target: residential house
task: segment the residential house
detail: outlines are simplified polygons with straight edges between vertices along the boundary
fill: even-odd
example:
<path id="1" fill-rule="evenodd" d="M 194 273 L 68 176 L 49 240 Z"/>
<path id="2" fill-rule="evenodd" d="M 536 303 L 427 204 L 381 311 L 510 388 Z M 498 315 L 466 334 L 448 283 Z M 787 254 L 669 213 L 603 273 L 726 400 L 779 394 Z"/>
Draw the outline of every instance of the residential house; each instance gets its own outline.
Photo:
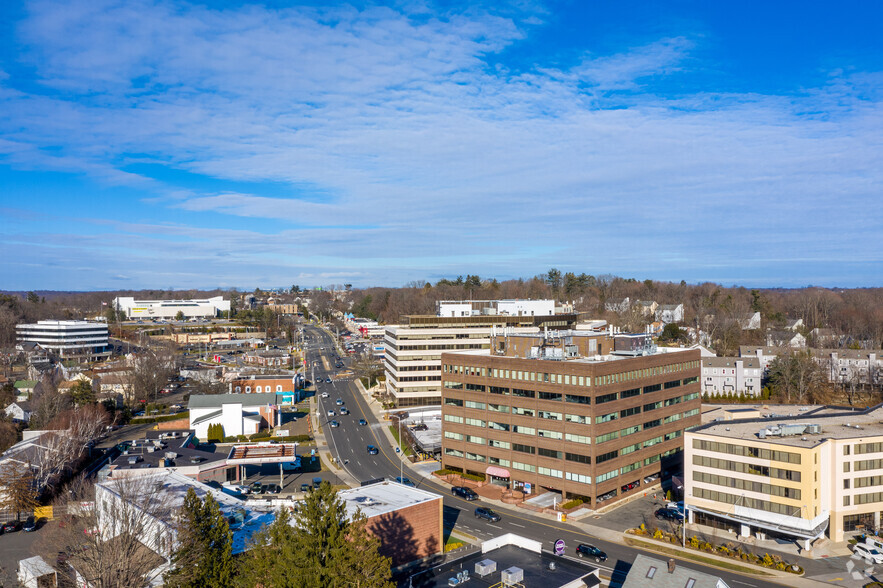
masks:
<path id="1" fill-rule="evenodd" d="M 658 303 L 654 301 L 637 301 L 637 305 L 640 309 L 643 315 L 648 316 L 655 316 L 656 311 L 658 308 Z"/>
<path id="2" fill-rule="evenodd" d="M 827 328 L 814 328 L 811 332 L 811 337 L 816 347 L 828 347 L 838 345 L 840 342 L 840 338 L 833 329 Z"/>
<path id="3" fill-rule="evenodd" d="M 14 387 L 16 391 L 16 398 L 21 401 L 28 400 L 41 388 L 41 383 L 36 380 L 19 380 L 14 383 Z"/>
<path id="4" fill-rule="evenodd" d="M 761 312 L 754 312 L 752 313 L 747 313 L 738 319 L 741 330 L 756 330 L 761 328 Z"/>
<path id="5" fill-rule="evenodd" d="M 626 298 L 616 300 L 612 300 L 605 303 L 605 310 L 613 312 L 622 313 L 627 311 L 630 307 L 630 301 L 629 297 L 624 297 Z"/>
<path id="6" fill-rule="evenodd" d="M 766 337 L 768 346 L 781 347 L 802 348 L 806 347 L 806 338 L 798 332 L 785 330 L 780 331 L 769 331 Z"/>
<path id="7" fill-rule="evenodd" d="M 28 423 L 33 411 L 30 402 L 26 401 L 15 401 L 8 405 L 4 410 L 5 414 L 15 422 L 24 423 Z"/>
<path id="8" fill-rule="evenodd" d="M 680 304 L 671 304 L 659 305 L 655 311 L 655 317 L 660 321 L 666 324 L 677 323 L 683 322 L 684 318 L 684 305 L 679 303 Z"/>
<path id="9" fill-rule="evenodd" d="M 97 391 L 100 396 L 105 396 L 114 397 L 121 394 L 127 400 L 134 398 L 134 376 L 129 372 L 116 372 L 103 375 L 96 379 L 100 382 Z"/>
<path id="10" fill-rule="evenodd" d="M 786 330 L 796 331 L 804 326 L 803 318 L 798 318 L 796 319 L 790 319 L 786 320 L 784 327 Z"/>

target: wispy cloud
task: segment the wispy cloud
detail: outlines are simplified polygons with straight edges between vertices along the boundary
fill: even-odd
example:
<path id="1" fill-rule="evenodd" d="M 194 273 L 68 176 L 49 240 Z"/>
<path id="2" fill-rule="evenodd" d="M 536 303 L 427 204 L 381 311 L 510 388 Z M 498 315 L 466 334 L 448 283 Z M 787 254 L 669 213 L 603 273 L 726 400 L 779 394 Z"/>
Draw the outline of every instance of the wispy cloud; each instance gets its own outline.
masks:
<path id="1" fill-rule="evenodd" d="M 699 266 L 729 268 L 733 256 L 772 264 L 800 251 L 830 259 L 847 256 L 879 263 L 879 247 L 862 250 L 854 246 L 859 239 L 874 239 L 883 224 L 882 209 L 866 205 L 879 195 L 882 126 L 879 72 L 834 73 L 825 87 L 799 89 L 789 96 L 705 92 L 688 94 L 656 91 L 660 79 L 684 74 L 701 61 L 702 41 L 688 36 L 670 36 L 603 56 L 590 51 L 567 70 L 540 63 L 517 74 L 490 66 L 493 57 L 523 41 L 546 17 L 537 7 L 442 12 L 432 5 L 270 9 L 259 5 L 224 9 L 162 1 L 62 3 L 40 0 L 28 3 L 27 19 L 17 24 L 18 61 L 32 77 L 0 76 L 0 158 L 18 169 L 73 172 L 152 195 L 140 202 L 181 215 L 178 225 L 110 222 L 108 238 L 125 231 L 132 252 L 104 251 L 96 240 L 95 264 L 142 280 L 121 261 L 176 254 L 174 248 L 188 242 L 191 253 L 175 263 L 183 275 L 200 255 L 224 260 L 199 269 L 225 280 L 258 278 L 276 268 L 318 276 L 322 266 L 358 273 L 366 269 L 404 281 L 425 268 L 474 267 L 479 272 L 524 275 L 555 263 L 587 271 L 636 272 L 664 268 L 674 274 Z M 199 189 L 129 171 L 143 161 L 230 181 L 280 182 L 322 190 L 323 198 Z M 207 214 L 243 219 L 248 230 L 204 229 Z M 260 229 L 261 218 L 290 225 L 285 231 Z M 708 249 L 708 241 L 733 245 Z"/>

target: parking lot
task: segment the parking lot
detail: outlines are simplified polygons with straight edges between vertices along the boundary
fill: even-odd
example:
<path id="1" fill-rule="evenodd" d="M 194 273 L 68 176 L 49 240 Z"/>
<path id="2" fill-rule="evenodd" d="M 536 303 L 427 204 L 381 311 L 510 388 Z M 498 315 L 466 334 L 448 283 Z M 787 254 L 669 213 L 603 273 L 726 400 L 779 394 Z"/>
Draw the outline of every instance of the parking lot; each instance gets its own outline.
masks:
<path id="1" fill-rule="evenodd" d="M 300 471 L 283 471 L 281 495 L 301 494 L 301 484 L 312 485 L 314 478 L 320 478 L 334 486 L 344 484 L 332 471 L 321 471 L 321 463 L 318 456 L 312 457 L 306 454 L 302 459 L 303 466 Z M 257 482 L 263 484 L 280 484 L 280 473 L 278 465 L 268 464 L 260 466 L 245 466 L 246 476 L 241 485 L 249 486 Z"/>
<path id="2" fill-rule="evenodd" d="M 4 585 L 14 585 L 15 574 L 17 573 L 18 565 L 18 561 L 33 556 L 32 548 L 43 532 L 42 526 L 37 531 L 31 532 L 17 531 L 0 535 L 0 567 L 3 571 L 0 575 L 0 584 Z M 12 583 L 7 584 L 7 580 Z"/>

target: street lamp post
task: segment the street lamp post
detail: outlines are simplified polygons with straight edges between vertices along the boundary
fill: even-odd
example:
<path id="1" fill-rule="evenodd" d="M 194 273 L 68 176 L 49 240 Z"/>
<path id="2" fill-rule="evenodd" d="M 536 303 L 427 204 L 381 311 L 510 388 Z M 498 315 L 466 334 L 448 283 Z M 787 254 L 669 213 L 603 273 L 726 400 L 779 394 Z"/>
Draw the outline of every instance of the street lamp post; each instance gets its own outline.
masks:
<path id="1" fill-rule="evenodd" d="M 399 415 L 398 423 L 399 433 L 398 437 L 399 445 L 400 457 L 399 455 L 400 463 L 400 480 L 403 476 L 403 456 L 404 456 L 402 448 L 401 424 L 401 415 Z"/>

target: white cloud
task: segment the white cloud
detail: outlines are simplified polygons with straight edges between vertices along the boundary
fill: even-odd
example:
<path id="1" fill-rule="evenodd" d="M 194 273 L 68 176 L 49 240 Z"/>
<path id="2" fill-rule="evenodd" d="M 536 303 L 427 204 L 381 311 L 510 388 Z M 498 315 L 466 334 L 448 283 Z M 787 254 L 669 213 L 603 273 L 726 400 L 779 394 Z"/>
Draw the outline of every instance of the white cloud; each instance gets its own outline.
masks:
<path id="1" fill-rule="evenodd" d="M 522 18 L 478 12 L 438 14 L 429 6 L 273 10 L 258 6 L 220 10 L 163 1 L 61 3 L 37 0 L 20 26 L 21 59 L 33 67 L 43 91 L 14 89 L 12 79 L 0 77 L 0 153 L 19 168 L 72 171 L 156 194 L 145 202 L 182 214 L 182 226 L 132 226 L 133 240 L 149 252 L 171 255 L 181 242 L 197 242 L 193 254 L 212 255 L 227 247 L 229 256 L 212 271 L 230 272 L 231 263 L 254 264 L 273 245 L 310 264 L 394 272 L 474 264 L 519 275 L 518 267 L 551 265 L 566 252 L 569 263 L 581 263 L 615 272 L 667 264 L 677 271 L 692 265 L 725 266 L 734 254 L 761 261 L 800 251 L 826 251 L 825 258 L 848 255 L 877 260 L 879 250 L 857 251 L 856 239 L 873 238 L 883 223 L 880 207 L 868 208 L 883 178 L 879 165 L 882 124 L 878 73 L 833 76 L 829 85 L 790 96 L 707 93 L 672 96 L 655 92 L 657 80 L 692 66 L 702 48 L 688 38 L 674 36 L 608 56 L 592 54 L 570 70 L 553 69 L 543 64 L 519 74 L 489 66 L 491 56 L 515 44 L 539 24 L 535 6 Z M 129 171 L 128 165 L 146 161 L 229 181 L 282 182 L 296 186 L 289 198 L 235 190 L 205 190 L 168 184 Z M 247 231 L 199 230 L 207 212 L 250 220 Z M 282 231 L 253 229 L 258 219 L 288 220 L 294 228 Z M 733 245 L 711 248 L 696 246 L 713 240 Z M 850 240 L 828 236 L 848 232 Z"/>

